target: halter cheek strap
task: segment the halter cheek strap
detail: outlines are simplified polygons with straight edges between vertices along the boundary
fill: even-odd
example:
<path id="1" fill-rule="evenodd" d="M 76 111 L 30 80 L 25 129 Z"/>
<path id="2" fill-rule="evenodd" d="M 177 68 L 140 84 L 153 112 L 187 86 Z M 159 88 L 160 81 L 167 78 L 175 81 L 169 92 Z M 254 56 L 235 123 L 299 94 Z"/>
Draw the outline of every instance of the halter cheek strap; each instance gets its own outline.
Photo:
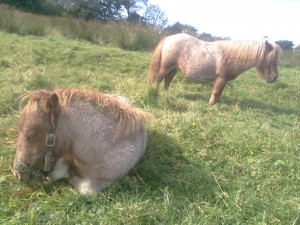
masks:
<path id="1" fill-rule="evenodd" d="M 45 149 L 45 160 L 44 171 L 48 173 L 52 170 L 53 159 L 53 155 L 56 138 L 55 133 L 55 128 L 53 125 L 49 130 L 48 134 L 47 135 Z"/>

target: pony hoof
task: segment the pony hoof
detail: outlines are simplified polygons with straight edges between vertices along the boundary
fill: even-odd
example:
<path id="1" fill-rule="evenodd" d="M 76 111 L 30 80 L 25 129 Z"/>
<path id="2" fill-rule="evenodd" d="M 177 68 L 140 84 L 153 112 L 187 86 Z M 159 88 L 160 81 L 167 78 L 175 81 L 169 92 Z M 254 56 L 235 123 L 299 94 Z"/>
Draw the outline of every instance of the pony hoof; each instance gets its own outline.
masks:
<path id="1" fill-rule="evenodd" d="M 209 101 L 209 103 L 208 104 L 212 106 L 213 105 L 217 102 L 214 101 Z"/>

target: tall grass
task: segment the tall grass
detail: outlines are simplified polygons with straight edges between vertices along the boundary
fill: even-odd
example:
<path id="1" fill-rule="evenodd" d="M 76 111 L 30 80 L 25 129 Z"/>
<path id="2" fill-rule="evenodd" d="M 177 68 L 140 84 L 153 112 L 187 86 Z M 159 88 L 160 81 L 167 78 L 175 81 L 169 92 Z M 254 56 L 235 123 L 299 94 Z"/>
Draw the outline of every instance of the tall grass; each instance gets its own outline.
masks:
<path id="1" fill-rule="evenodd" d="M 148 27 L 137 24 L 132 24 L 125 22 L 111 22 L 103 23 L 95 20 L 87 21 L 81 19 L 61 17 L 56 17 L 35 15 L 28 13 L 12 9 L 4 5 L 0 5 L 0 30 L 10 33 L 14 33 L 22 35 L 34 35 L 38 36 L 53 35 L 60 35 L 64 37 L 75 39 L 84 40 L 94 44 L 105 45 L 110 45 L 128 50 L 134 50 L 147 51 L 152 50 L 157 43 L 160 37 L 159 32 Z"/>
<path id="2" fill-rule="evenodd" d="M 0 5 L 0 30 L 10 33 L 16 33 L 22 35 L 32 35 L 41 36 L 45 35 L 45 28 L 46 30 L 45 21 L 46 23 L 45 17 L 37 16 L 32 14 L 21 12 L 17 10 L 14 10 L 4 5 Z"/>
<path id="3" fill-rule="evenodd" d="M 293 51 L 283 51 L 281 55 L 281 59 L 282 59 L 280 63 L 281 63 L 281 65 L 286 67 L 295 68 L 295 67 L 300 68 L 300 51 L 295 50 Z"/>

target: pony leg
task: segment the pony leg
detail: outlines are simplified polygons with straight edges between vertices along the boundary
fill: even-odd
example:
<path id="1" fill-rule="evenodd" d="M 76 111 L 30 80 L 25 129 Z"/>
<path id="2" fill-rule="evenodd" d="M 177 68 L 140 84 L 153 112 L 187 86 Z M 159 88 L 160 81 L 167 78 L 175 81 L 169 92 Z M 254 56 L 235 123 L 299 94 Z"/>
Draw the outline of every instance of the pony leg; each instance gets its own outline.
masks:
<path id="1" fill-rule="evenodd" d="M 109 186 L 112 185 L 113 182 L 109 180 L 102 180 L 86 178 L 83 178 L 76 175 L 74 175 L 68 179 L 69 183 L 74 187 L 83 195 L 91 194 L 94 193 L 99 192 L 103 190 Z"/>
<path id="2" fill-rule="evenodd" d="M 218 77 L 215 82 L 212 95 L 211 96 L 209 101 L 209 105 L 213 105 L 219 101 L 221 94 L 224 89 L 225 86 L 227 82 L 227 80 L 222 77 Z"/>
<path id="3" fill-rule="evenodd" d="M 55 165 L 52 172 L 49 174 L 48 179 L 51 181 L 55 181 L 65 177 L 67 174 L 69 169 L 69 165 L 67 161 L 63 158 L 59 158 L 55 164 Z"/>
<path id="4" fill-rule="evenodd" d="M 173 79 L 177 71 L 178 70 L 174 69 L 172 70 L 171 70 L 165 78 L 164 90 L 167 91 L 171 82 Z"/>

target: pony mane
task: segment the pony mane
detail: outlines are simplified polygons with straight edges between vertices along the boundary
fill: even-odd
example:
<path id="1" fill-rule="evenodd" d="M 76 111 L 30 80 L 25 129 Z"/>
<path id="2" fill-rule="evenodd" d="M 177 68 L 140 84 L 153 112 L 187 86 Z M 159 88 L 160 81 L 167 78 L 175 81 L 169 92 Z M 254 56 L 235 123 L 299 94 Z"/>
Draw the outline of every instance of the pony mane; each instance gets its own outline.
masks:
<path id="1" fill-rule="evenodd" d="M 227 61 L 232 62 L 241 66 L 245 69 L 249 68 L 261 62 L 265 59 L 265 53 L 266 47 L 264 42 L 254 41 L 215 41 L 216 45 L 220 48 Z M 274 48 L 270 53 L 266 59 L 267 60 L 271 61 L 272 60 L 277 60 L 278 55 L 278 51 L 277 46 L 273 45 L 272 45 Z"/>
<path id="2" fill-rule="evenodd" d="M 96 91 L 92 90 L 74 89 L 59 89 L 54 91 L 58 96 L 60 100 L 60 104 L 65 105 L 70 105 L 72 101 L 80 100 L 87 101 L 93 104 L 95 107 L 100 108 L 105 111 L 115 119 L 118 121 L 117 133 L 115 137 L 119 137 L 121 135 L 126 135 L 130 134 L 138 129 L 145 126 L 146 122 L 151 118 L 150 114 L 134 107 L 131 103 L 121 102 L 117 96 L 106 94 Z"/>
<path id="3" fill-rule="evenodd" d="M 275 61 L 277 62 L 279 58 L 279 56 L 281 52 L 281 47 L 277 44 L 271 44 L 273 48 L 273 50 L 267 55 L 266 60 L 269 62 Z"/>
<path id="4" fill-rule="evenodd" d="M 123 102 L 116 96 L 101 93 L 97 91 L 92 90 L 78 89 L 57 89 L 53 91 L 42 90 L 24 95 L 21 100 L 21 104 L 27 101 L 27 105 L 31 105 L 41 100 L 42 99 L 46 100 L 53 92 L 58 96 L 60 105 L 71 106 L 71 103 L 77 101 L 86 101 L 90 103 L 97 108 L 100 108 L 105 111 L 115 119 L 118 121 L 118 125 L 116 133 L 116 137 L 119 137 L 121 135 L 128 135 L 145 126 L 146 122 L 151 119 L 151 115 L 148 113 L 143 111 L 136 108 L 130 103 Z"/>

